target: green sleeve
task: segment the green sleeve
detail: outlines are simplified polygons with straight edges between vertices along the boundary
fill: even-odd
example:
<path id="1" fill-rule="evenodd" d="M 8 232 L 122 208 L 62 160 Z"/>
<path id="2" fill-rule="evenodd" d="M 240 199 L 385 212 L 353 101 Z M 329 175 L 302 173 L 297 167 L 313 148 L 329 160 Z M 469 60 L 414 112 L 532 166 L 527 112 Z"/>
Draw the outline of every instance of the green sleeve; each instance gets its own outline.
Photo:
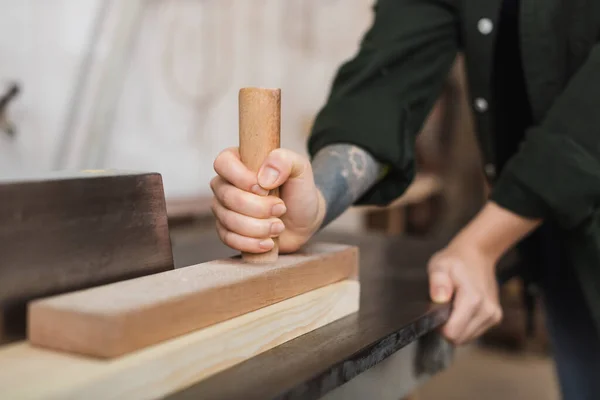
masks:
<path id="1" fill-rule="evenodd" d="M 414 149 L 416 136 L 441 91 L 458 51 L 458 24 L 456 11 L 447 0 L 379 0 L 374 7 L 375 15 L 374 22 L 361 41 L 357 54 L 341 66 L 335 77 L 326 103 L 318 114 L 308 142 L 309 155 L 313 156 L 325 146 L 337 143 L 353 144 L 366 150 L 387 168 L 385 176 L 356 203 L 361 204 L 387 204 L 403 194 L 415 176 L 415 162 Z"/>
<path id="2" fill-rule="evenodd" d="M 596 45 L 584 64 L 570 80 L 561 94 L 557 98 L 541 123 L 527 132 L 526 138 L 519 152 L 510 159 L 494 188 L 491 199 L 503 207 L 524 216 L 540 218 L 550 218 L 556 221 L 566 230 L 577 227 L 594 213 L 600 200 L 600 45 Z"/>

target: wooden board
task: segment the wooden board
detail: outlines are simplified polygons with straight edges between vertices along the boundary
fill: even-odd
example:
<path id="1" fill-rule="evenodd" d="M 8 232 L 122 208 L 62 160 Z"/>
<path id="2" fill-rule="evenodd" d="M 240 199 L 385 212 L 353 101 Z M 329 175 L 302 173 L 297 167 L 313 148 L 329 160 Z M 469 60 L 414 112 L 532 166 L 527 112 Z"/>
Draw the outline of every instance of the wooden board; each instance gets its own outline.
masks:
<path id="1" fill-rule="evenodd" d="M 315 236 L 314 241 L 336 242 L 359 246 L 360 255 L 360 273 L 361 295 L 360 312 L 286 343 L 169 396 L 164 400 L 284 400 L 316 400 L 340 386 L 355 385 L 353 381 L 380 369 L 378 365 L 399 350 L 416 341 L 424 334 L 436 331 L 437 327 L 446 322 L 451 310 L 451 304 L 431 304 L 428 293 L 427 263 L 432 254 L 445 246 L 450 237 L 442 235 L 431 238 L 389 237 L 377 234 L 342 234 L 325 230 Z M 226 257 L 230 252 L 215 233 L 196 229 L 195 234 L 186 229 L 172 231 L 176 266 Z M 370 392 L 371 396 L 357 397 L 368 400 L 385 389 L 385 382 L 368 378 L 357 394 Z M 375 372 L 382 379 L 394 380 L 406 388 L 412 388 L 416 380 L 403 381 L 403 371 L 394 371 L 394 365 L 380 375 Z M 416 372 L 411 358 L 411 374 Z"/>
<path id="2" fill-rule="evenodd" d="M 26 305 L 30 300 L 174 269 L 161 174 L 110 170 L 106 171 L 57 171 L 37 175 L 0 177 L 0 343 L 23 339 L 26 333 Z"/>
<path id="3" fill-rule="evenodd" d="M 33 302 L 29 308 L 28 338 L 33 345 L 99 357 L 115 357 L 255 310 L 332 283 L 358 276 L 358 251 L 355 247 L 337 244 L 317 243 L 296 254 L 282 256 L 273 264 L 248 264 L 237 258 L 213 261 L 136 279 L 54 297 Z"/>
<path id="4" fill-rule="evenodd" d="M 33 347 L 24 342 L 0 348 L 0 385 L 3 399 L 103 399 L 141 399 L 160 398 L 250 358 L 357 311 L 359 307 L 360 287 L 358 281 L 347 280 L 326 286 L 238 317 L 113 360 L 101 360 L 71 355 Z"/>

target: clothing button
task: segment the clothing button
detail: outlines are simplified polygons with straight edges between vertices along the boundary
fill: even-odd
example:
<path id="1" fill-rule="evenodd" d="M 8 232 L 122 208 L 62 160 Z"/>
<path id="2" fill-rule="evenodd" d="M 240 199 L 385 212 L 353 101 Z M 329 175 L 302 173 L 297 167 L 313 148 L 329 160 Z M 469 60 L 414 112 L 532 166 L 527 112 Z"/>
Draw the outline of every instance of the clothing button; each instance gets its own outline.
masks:
<path id="1" fill-rule="evenodd" d="M 484 35 L 487 35 L 491 33 L 493 29 L 493 25 L 492 21 L 488 18 L 483 18 L 478 21 L 477 26 L 480 33 Z"/>
<path id="2" fill-rule="evenodd" d="M 488 110 L 488 103 L 486 99 L 479 97 L 480 98 L 476 98 L 474 102 L 475 109 L 479 112 L 484 112 Z"/>
<path id="3" fill-rule="evenodd" d="M 486 175 L 488 179 L 494 179 L 496 176 L 496 169 L 494 165 L 492 164 L 486 164 L 484 168 L 485 172 Z"/>

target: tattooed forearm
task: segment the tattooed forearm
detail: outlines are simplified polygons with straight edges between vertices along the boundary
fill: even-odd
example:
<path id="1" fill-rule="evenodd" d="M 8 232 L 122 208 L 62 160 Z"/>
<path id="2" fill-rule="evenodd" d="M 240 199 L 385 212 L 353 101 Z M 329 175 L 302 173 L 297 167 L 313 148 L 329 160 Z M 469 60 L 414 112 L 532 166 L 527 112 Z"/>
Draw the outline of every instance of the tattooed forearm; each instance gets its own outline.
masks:
<path id="1" fill-rule="evenodd" d="M 353 145 L 343 144 L 338 144 L 325 147 L 316 154 L 312 162 L 312 166 L 316 185 L 321 192 L 326 202 L 326 214 L 322 226 L 323 227 L 339 216 L 369 189 L 377 180 L 382 169 L 381 165 L 367 152 Z"/>

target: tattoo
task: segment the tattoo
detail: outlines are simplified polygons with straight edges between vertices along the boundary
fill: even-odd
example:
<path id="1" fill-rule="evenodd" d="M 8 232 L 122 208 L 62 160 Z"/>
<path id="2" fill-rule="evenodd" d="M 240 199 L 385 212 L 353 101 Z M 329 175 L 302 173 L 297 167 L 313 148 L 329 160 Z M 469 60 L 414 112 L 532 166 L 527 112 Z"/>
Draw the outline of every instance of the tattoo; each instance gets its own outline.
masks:
<path id="1" fill-rule="evenodd" d="M 317 188 L 321 191 L 326 203 L 326 213 L 321 229 L 340 215 L 365 193 L 377 180 L 382 170 L 382 166 L 368 153 L 357 146 L 346 144 L 338 144 L 325 147 L 316 154 L 312 162 L 314 177 Z"/>

